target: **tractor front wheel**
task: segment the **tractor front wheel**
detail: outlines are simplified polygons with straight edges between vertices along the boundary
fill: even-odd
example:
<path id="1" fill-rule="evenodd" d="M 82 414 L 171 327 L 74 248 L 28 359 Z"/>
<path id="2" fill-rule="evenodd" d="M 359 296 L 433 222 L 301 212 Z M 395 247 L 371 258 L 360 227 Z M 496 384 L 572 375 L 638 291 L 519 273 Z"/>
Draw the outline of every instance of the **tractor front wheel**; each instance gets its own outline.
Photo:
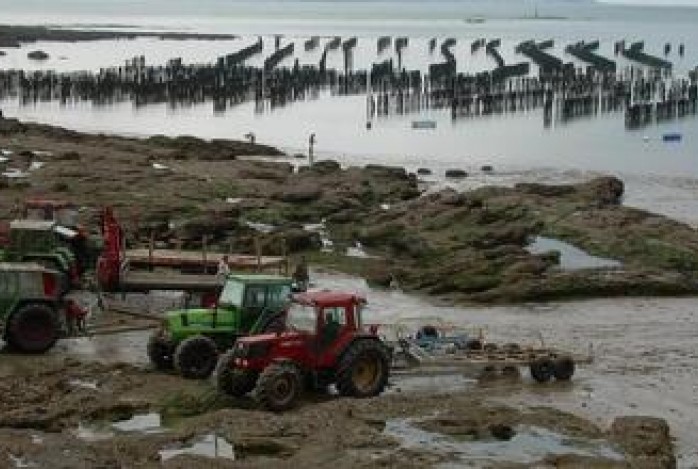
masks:
<path id="1" fill-rule="evenodd" d="M 220 357 L 214 373 L 217 388 L 220 392 L 235 397 L 241 397 L 252 391 L 255 387 L 258 377 L 258 373 L 252 370 L 248 370 L 239 368 L 234 365 L 234 353 L 230 351 Z"/>
<path id="2" fill-rule="evenodd" d="M 10 346 L 20 352 L 37 354 L 45 352 L 55 345 L 60 333 L 60 327 L 56 312 L 48 306 L 43 304 L 28 304 L 19 308 L 12 316 L 7 325 L 7 339 Z"/>
<path id="3" fill-rule="evenodd" d="M 302 377 L 297 367 L 291 363 L 273 363 L 266 368 L 260 375 L 254 391 L 254 398 L 260 406 L 272 411 L 283 411 L 292 408 L 296 403 L 302 391 Z"/>
<path id="4" fill-rule="evenodd" d="M 204 379 L 209 377 L 216 365 L 218 358 L 218 352 L 217 347 L 214 341 L 207 337 L 199 335 L 185 339 L 177 347 L 174 356 L 174 364 L 176 369 L 183 377 L 193 379 Z"/>
<path id="5" fill-rule="evenodd" d="M 563 381 L 569 381 L 575 373 L 575 363 L 573 358 L 567 356 L 565 357 L 561 357 L 555 360 L 553 373 L 556 380 Z"/>
<path id="6" fill-rule="evenodd" d="M 150 336 L 147 346 L 147 351 L 149 359 L 156 369 L 161 370 L 170 370 L 173 368 L 174 356 L 173 357 L 174 346 L 171 342 L 162 338 L 158 331 Z"/>
<path id="7" fill-rule="evenodd" d="M 389 356 L 385 346 L 376 340 L 360 340 L 351 344 L 340 360 L 336 377 L 336 386 L 340 395 L 361 398 L 376 396 L 383 392 L 388 380 L 389 372 Z"/>

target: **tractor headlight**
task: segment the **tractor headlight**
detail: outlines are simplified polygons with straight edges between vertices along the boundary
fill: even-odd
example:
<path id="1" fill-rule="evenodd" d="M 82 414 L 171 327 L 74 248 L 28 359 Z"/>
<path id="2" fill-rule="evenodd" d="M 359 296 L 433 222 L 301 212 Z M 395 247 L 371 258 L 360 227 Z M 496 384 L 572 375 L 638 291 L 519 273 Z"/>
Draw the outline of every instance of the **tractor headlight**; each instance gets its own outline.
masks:
<path id="1" fill-rule="evenodd" d="M 249 351 L 249 346 L 248 348 L 247 344 L 238 342 L 235 346 L 234 351 L 234 356 L 242 358 L 246 357 Z"/>

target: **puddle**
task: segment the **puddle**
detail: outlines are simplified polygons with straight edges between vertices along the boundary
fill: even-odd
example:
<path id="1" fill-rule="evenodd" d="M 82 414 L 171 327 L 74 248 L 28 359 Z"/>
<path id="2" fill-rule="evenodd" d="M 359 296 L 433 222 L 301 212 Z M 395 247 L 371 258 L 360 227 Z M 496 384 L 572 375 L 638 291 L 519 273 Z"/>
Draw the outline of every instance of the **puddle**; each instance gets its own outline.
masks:
<path id="1" fill-rule="evenodd" d="M 363 248 L 361 244 L 357 242 L 354 246 L 346 248 L 346 256 L 350 257 L 363 258 L 368 258 L 375 257 L 366 253 Z"/>
<path id="2" fill-rule="evenodd" d="M 564 436 L 541 427 L 521 425 L 516 428 L 516 434 L 509 441 L 489 440 L 473 441 L 426 431 L 413 425 L 413 419 L 396 419 L 386 422 L 385 434 L 400 439 L 404 448 L 435 451 L 453 456 L 464 462 L 515 462 L 525 464 L 530 464 L 541 460 L 550 455 L 560 455 L 571 454 L 583 456 L 604 458 L 623 461 L 624 457 L 604 441 Z"/>
<path id="3" fill-rule="evenodd" d="M 77 379 L 73 379 L 68 382 L 69 385 L 75 387 L 86 389 L 94 390 L 97 391 L 98 389 L 98 383 L 95 381 L 88 381 Z"/>
<path id="4" fill-rule="evenodd" d="M 256 231 L 264 234 L 268 234 L 274 231 L 277 228 L 274 226 L 269 224 L 246 221 L 245 224 L 250 228 L 251 228 Z"/>
<path id="5" fill-rule="evenodd" d="M 107 440 L 114 437 L 118 432 L 131 433 L 154 434 L 166 431 L 162 426 L 162 419 L 160 413 L 151 412 L 151 413 L 135 415 L 129 419 L 105 424 L 91 424 L 87 425 L 79 423 L 78 428 L 72 432 L 79 439 L 89 442 L 93 442 Z"/>
<path id="6" fill-rule="evenodd" d="M 100 429 L 93 426 L 86 426 L 80 422 L 76 430 L 72 431 L 76 438 L 88 442 L 95 442 L 107 440 L 115 436 L 114 432 L 104 429 Z"/>
<path id="7" fill-rule="evenodd" d="M 233 446 L 229 442 L 223 438 L 213 434 L 208 434 L 201 439 L 190 446 L 182 448 L 160 450 L 159 452 L 162 462 L 183 454 L 203 456 L 213 458 L 221 458 L 231 460 L 235 460 L 235 454 Z"/>
<path id="8" fill-rule="evenodd" d="M 21 457 L 17 457 L 10 453 L 8 455 L 10 459 L 14 465 L 15 468 L 27 468 L 38 467 L 37 464 L 27 461 L 25 459 Z"/>
<path id="9" fill-rule="evenodd" d="M 541 254 L 546 252 L 555 251 L 560 252 L 560 268 L 563 270 L 572 270 L 602 268 L 615 268 L 623 266 L 620 261 L 593 256 L 582 250 L 572 245 L 556 239 L 537 236 L 532 243 L 525 248 L 532 254 Z"/>
<path id="10" fill-rule="evenodd" d="M 162 424 L 162 419 L 160 413 L 151 412 L 151 413 L 135 415 L 129 419 L 112 423 L 110 427 L 122 432 L 137 432 L 149 434 L 152 433 L 159 433 L 163 431 Z"/>

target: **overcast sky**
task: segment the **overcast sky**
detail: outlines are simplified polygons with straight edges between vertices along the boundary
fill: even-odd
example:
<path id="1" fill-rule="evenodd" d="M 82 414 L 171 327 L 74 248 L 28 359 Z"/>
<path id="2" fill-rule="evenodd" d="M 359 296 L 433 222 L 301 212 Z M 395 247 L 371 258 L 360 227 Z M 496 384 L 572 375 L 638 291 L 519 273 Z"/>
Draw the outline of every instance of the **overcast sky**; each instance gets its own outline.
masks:
<path id="1" fill-rule="evenodd" d="M 621 3 L 649 5 L 683 5 L 698 6 L 698 0 L 600 0 L 607 3 Z"/>

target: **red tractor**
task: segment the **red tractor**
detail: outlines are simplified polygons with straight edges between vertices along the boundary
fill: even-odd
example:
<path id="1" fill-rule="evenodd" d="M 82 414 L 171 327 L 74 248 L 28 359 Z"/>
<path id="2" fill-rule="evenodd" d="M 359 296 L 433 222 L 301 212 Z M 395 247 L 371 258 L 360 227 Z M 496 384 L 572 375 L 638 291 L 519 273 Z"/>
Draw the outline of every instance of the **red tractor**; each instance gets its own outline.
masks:
<path id="1" fill-rule="evenodd" d="M 215 372 L 219 391 L 238 398 L 252 391 L 253 398 L 263 407 L 273 411 L 281 411 L 293 407 L 305 389 L 322 389 L 334 384 L 340 395 L 361 398 L 379 395 L 385 388 L 390 372 L 390 350 L 377 336 L 375 328 L 367 332 L 362 323 L 362 309 L 366 302 L 364 298 L 348 293 L 324 291 L 293 295 L 293 301 L 288 313 L 285 332 L 246 337 L 238 340 L 235 346 L 220 358 Z"/>

